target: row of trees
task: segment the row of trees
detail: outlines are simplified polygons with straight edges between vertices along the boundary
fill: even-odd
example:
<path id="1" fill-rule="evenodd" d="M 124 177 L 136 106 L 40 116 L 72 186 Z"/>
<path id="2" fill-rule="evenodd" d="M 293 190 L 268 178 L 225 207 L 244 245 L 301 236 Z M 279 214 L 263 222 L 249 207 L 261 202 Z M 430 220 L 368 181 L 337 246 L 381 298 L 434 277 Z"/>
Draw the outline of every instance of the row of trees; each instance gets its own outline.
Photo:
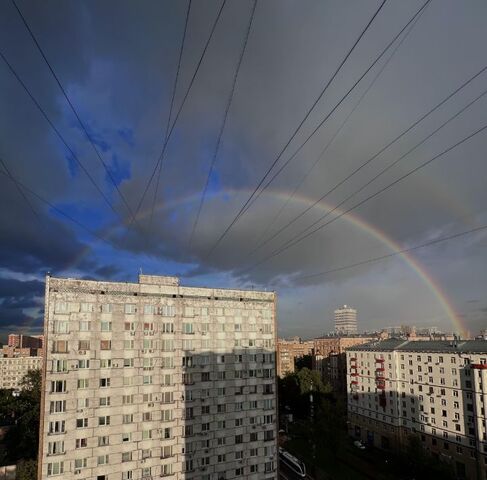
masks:
<path id="1" fill-rule="evenodd" d="M 16 394 L 11 390 L 0 389 L 0 425 L 7 428 L 0 451 L 0 465 L 6 465 L 17 464 L 17 480 L 36 480 L 36 470 L 38 447 L 38 438 L 40 414 L 41 382 L 41 370 L 32 370 L 27 373 L 21 383 L 20 393 Z"/>

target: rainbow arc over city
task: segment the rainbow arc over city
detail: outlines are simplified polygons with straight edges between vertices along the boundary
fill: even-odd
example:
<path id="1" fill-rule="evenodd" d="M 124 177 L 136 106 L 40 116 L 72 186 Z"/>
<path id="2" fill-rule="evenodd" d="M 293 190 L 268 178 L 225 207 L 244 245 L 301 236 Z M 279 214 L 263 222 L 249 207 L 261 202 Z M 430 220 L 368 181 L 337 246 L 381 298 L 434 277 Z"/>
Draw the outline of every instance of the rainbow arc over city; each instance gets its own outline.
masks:
<path id="1" fill-rule="evenodd" d="M 407 266 L 413 271 L 439 304 L 451 323 L 454 331 L 462 335 L 466 334 L 468 330 L 461 318 L 457 313 L 452 303 L 438 282 L 412 253 L 401 253 L 400 256 Z M 366 233 L 392 251 L 402 250 L 404 246 L 399 243 L 373 224 L 369 223 L 354 212 L 348 212 L 341 217 L 342 221 L 349 223 L 361 231 Z M 188 206 L 195 204 L 200 200 L 200 192 L 165 202 L 161 202 L 153 208 L 155 213 Z M 263 196 L 272 200 L 287 201 L 290 195 L 290 191 L 267 190 Z M 307 207 L 313 205 L 315 200 L 304 195 L 300 194 L 293 197 L 290 202 L 301 207 Z M 91 252 L 91 247 L 86 247 L 66 266 L 65 270 L 75 269 L 79 262 Z M 321 202 L 312 208 L 326 213 L 335 208 L 332 204 Z M 225 190 L 224 195 L 233 195 L 250 194 L 251 190 Z M 139 211 L 138 220 L 143 220 L 151 215 L 151 208 Z M 108 239 L 122 226 L 116 225 L 105 232 L 104 236 Z M 343 211 L 337 208 L 334 213 L 339 216 Z M 221 195 L 220 193 L 209 196 L 215 198 Z"/>

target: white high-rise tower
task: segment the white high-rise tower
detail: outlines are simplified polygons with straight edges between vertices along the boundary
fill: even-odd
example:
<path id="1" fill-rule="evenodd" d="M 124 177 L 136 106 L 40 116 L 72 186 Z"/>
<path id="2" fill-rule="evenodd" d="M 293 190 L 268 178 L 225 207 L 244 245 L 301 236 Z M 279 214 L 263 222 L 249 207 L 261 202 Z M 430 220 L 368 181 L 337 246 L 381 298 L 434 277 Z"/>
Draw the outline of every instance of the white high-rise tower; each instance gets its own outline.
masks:
<path id="1" fill-rule="evenodd" d="M 357 334 L 357 310 L 350 307 L 346 305 L 342 306 L 344 307 L 339 308 L 334 311 L 335 317 L 335 332 L 342 334 Z"/>

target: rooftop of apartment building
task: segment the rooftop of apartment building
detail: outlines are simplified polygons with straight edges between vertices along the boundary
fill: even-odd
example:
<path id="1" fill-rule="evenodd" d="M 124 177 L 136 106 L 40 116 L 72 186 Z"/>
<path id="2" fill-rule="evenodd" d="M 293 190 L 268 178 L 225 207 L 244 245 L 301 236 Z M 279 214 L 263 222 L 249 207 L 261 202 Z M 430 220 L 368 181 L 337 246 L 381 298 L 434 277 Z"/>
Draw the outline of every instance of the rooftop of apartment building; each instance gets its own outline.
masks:
<path id="1" fill-rule="evenodd" d="M 381 341 L 376 341 L 351 347 L 347 350 L 362 351 L 395 351 L 418 352 L 431 352 L 454 353 L 487 353 L 487 340 L 467 340 L 445 341 L 438 340 L 424 341 L 415 341 L 400 339 L 388 339 Z"/>
<path id="2" fill-rule="evenodd" d="M 171 276 L 149 275 L 140 274 L 138 278 L 138 282 L 116 282 L 106 281 L 84 280 L 73 278 L 60 278 L 48 276 L 50 291 L 65 291 L 72 287 L 80 292 L 95 294 L 114 294 L 123 295 L 146 296 L 156 295 L 163 296 L 170 296 L 174 298 L 191 298 L 205 297 L 209 299 L 232 300 L 238 299 L 242 300 L 273 301 L 275 297 L 275 292 L 271 291 L 262 291 L 251 289 L 236 289 L 184 286 L 180 285 L 179 278 Z"/>

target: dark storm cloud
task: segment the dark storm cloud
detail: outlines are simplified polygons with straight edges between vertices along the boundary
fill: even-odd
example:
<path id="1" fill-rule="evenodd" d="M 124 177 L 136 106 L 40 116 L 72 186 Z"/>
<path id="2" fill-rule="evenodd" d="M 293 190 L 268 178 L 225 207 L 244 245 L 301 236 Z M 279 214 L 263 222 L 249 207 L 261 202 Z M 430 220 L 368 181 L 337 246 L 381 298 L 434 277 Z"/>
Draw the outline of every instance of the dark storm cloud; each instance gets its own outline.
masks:
<path id="1" fill-rule="evenodd" d="M 283 291 L 281 324 L 286 332 L 298 311 L 315 333 L 325 313 L 341 303 L 355 303 L 366 325 L 397 322 L 436 323 L 449 329 L 449 320 L 424 281 L 400 258 L 309 280 L 299 279 L 306 274 L 332 269 L 389 253 L 392 239 L 404 247 L 486 223 L 485 157 L 486 135 L 478 136 L 354 211 L 362 223 L 349 217 L 338 220 L 307 240 L 253 269 L 249 269 L 325 213 L 316 207 L 272 242 L 254 252 L 255 247 L 365 161 L 483 66 L 487 8 L 481 0 L 431 2 L 380 77 L 276 222 L 274 217 L 372 80 L 383 59 L 232 229 L 210 257 L 208 252 L 255 187 L 372 15 L 379 2 L 327 2 L 259 1 L 207 198 L 191 249 L 188 241 L 211 160 L 252 3 L 229 0 L 168 144 L 157 194 L 153 182 L 140 209 L 137 224 L 131 226 L 130 215 L 9 1 L 0 6 L 0 44 L 4 53 L 124 222 L 114 214 L 4 64 L 0 64 L 0 155 L 22 182 L 111 242 L 116 248 L 109 248 L 31 197 L 41 217 L 40 225 L 7 177 L 0 176 L 0 265 L 12 273 L 44 274 L 46 270 L 94 278 L 126 279 L 137 263 L 162 267 L 166 263 L 190 281 L 231 282 L 236 285 L 278 286 Z M 24 0 L 18 3 L 79 113 L 110 172 L 132 210 L 136 208 L 162 148 L 186 6 L 185 2 L 37 2 Z M 282 165 L 422 3 L 389 0 L 277 165 Z M 481 298 L 487 278 L 484 270 L 486 237 L 481 235 L 414 253 L 461 311 L 470 298 Z M 325 199 L 334 206 L 407 151 L 480 93 L 486 81 L 484 75 Z M 485 96 L 344 206 L 346 210 L 487 122 Z M 193 2 L 172 119 L 176 116 L 220 4 L 209 0 Z M 477 328 L 480 316 L 465 319 Z M 30 308 L 18 309 L 19 319 Z"/>

